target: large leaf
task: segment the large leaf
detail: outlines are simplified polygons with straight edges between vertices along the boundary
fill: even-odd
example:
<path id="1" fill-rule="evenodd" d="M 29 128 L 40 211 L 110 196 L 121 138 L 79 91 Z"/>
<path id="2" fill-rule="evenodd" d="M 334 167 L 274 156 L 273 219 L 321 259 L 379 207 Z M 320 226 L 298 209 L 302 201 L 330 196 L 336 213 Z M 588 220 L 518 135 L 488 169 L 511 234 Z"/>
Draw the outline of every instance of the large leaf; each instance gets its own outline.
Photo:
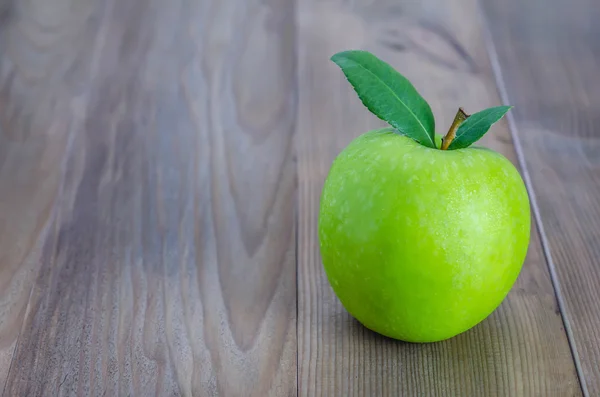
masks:
<path id="1" fill-rule="evenodd" d="M 459 127 L 454 138 L 447 149 L 451 150 L 465 148 L 469 146 L 481 138 L 490 128 L 493 124 L 501 119 L 511 108 L 511 106 L 499 106 L 497 107 L 489 108 L 474 114 L 467 118 Z"/>
<path id="2" fill-rule="evenodd" d="M 331 60 L 339 66 L 365 106 L 374 114 L 391 125 L 401 133 L 428 147 L 434 148 L 435 121 L 430 107 L 408 80 L 389 65 L 367 51 L 343 51 L 334 55 Z"/>

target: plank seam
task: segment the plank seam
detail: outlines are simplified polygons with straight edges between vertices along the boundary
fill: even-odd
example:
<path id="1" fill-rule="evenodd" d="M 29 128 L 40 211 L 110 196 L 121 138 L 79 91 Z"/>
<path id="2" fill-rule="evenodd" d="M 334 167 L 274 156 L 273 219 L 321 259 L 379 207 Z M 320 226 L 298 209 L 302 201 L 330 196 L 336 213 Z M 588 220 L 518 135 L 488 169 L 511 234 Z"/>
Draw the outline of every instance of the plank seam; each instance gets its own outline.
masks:
<path id="1" fill-rule="evenodd" d="M 300 31 L 298 17 L 298 9 L 299 5 L 298 0 L 292 1 L 292 20 L 294 24 L 294 38 L 293 42 L 294 46 L 293 55 L 295 59 L 293 61 L 294 68 L 295 90 L 294 88 L 295 101 L 293 133 L 293 159 L 295 167 L 294 221 L 295 256 L 296 288 L 296 299 L 295 299 L 296 313 L 296 397 L 300 396 L 300 338 L 300 319 L 299 315 L 300 288 L 300 257 L 299 253 L 300 231 L 299 223 L 300 219 L 300 192 L 301 188 L 299 163 L 298 158 L 298 129 L 300 113 L 299 111 L 300 105 L 300 38 Z"/>
<path id="2" fill-rule="evenodd" d="M 296 396 L 299 396 L 300 386 L 300 368 L 299 345 L 300 347 L 299 338 L 299 326 L 300 322 L 299 315 L 299 287 L 300 289 L 299 280 L 300 275 L 299 272 L 299 234 L 298 236 L 299 228 L 298 224 L 299 222 L 299 193 L 298 164 L 296 164 L 296 192 L 294 221 L 295 237 L 295 261 L 296 269 L 295 267 L 296 275 L 296 300 L 295 304 L 296 310 Z"/>
<path id="3" fill-rule="evenodd" d="M 547 236 L 545 232 L 539 208 L 530 175 L 527 167 L 523 150 L 514 116 L 509 112 L 507 115 L 507 120 L 514 147 L 528 193 L 530 197 L 531 205 L 546 264 L 550 274 L 551 282 L 553 287 L 568 341 L 582 393 L 585 397 L 589 397 L 589 393 L 587 389 L 579 356 L 574 338 L 573 331 L 565 310 L 566 306 L 550 248 Z M 479 9 L 482 22 L 483 37 L 500 99 L 505 104 L 509 103 L 509 96 L 505 86 L 503 75 L 492 35 L 487 23 L 487 19 L 481 9 Z"/>

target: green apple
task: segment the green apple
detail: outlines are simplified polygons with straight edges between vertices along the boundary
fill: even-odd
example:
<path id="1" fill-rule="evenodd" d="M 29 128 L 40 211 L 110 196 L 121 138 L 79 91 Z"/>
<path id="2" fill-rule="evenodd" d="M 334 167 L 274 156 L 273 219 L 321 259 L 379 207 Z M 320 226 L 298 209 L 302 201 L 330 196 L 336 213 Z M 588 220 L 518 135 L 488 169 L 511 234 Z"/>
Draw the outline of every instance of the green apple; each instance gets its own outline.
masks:
<path id="1" fill-rule="evenodd" d="M 492 150 L 469 145 L 484 133 L 472 131 L 483 124 L 488 128 L 509 109 L 492 108 L 469 117 L 461 109 L 442 144 L 433 132 L 426 132 L 432 142 L 421 132 L 413 132 L 416 122 L 404 123 L 398 116 L 389 123 L 396 127 L 368 132 L 353 140 L 335 159 L 323 188 L 319 217 L 319 236 L 322 259 L 329 282 L 346 310 L 367 328 L 389 337 L 411 342 L 432 342 L 450 338 L 478 324 L 499 306 L 517 279 L 526 255 L 530 230 L 530 210 L 527 192 L 519 173 L 509 160 Z M 373 67 L 372 54 L 355 51 L 337 54 L 335 59 L 370 110 L 379 115 L 384 112 L 361 94 L 360 84 L 343 63 L 346 56 Z M 407 107 L 414 114 L 426 110 Z M 421 125 L 427 125 L 429 119 L 421 117 Z M 453 148 L 453 139 L 459 143 Z"/>

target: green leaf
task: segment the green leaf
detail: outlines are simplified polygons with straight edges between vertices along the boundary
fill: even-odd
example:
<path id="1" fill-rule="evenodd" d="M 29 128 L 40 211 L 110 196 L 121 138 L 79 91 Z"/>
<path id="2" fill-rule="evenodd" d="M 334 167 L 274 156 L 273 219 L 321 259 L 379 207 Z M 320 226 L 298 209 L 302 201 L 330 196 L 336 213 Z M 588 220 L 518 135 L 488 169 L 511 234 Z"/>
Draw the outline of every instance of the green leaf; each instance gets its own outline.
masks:
<path id="1" fill-rule="evenodd" d="M 447 149 L 451 150 L 465 148 L 469 146 L 481 138 L 489 130 L 491 126 L 502 118 L 513 106 L 499 106 L 497 107 L 489 108 L 474 114 L 467 118 L 459 127 L 454 138 Z"/>
<path id="2" fill-rule="evenodd" d="M 389 65 L 367 51 L 343 51 L 332 56 L 331 60 L 339 66 L 365 106 L 374 114 L 391 125 L 401 133 L 428 147 L 434 148 L 435 121 L 430 107 L 408 80 Z"/>

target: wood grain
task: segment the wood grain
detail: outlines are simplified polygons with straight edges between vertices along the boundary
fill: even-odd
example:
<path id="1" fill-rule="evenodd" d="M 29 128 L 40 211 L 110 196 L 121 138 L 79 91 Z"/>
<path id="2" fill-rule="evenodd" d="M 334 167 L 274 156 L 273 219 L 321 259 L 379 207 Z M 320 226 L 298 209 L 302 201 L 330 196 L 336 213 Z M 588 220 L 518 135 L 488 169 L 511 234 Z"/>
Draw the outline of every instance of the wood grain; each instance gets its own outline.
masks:
<path id="1" fill-rule="evenodd" d="M 600 97 L 595 77 L 600 62 L 597 21 L 600 11 L 592 0 L 482 1 L 491 32 L 495 77 L 486 50 L 476 0 L 427 0 L 419 2 L 384 0 L 171 0 L 0 0 L 0 383 L 6 396 L 82 395 L 311 396 L 463 395 L 468 396 L 576 396 L 582 393 L 545 259 L 549 258 L 587 395 L 600 395 L 598 328 L 600 321 L 597 258 L 599 175 L 597 117 Z M 544 254 L 535 227 L 527 260 L 516 287 L 495 314 L 469 332 L 440 344 L 416 345 L 394 342 L 364 329 L 345 312 L 333 294 L 322 271 L 316 233 L 320 189 L 333 158 L 355 136 L 382 124 L 364 109 L 329 58 L 335 51 L 363 47 L 386 59 L 408 76 L 431 103 L 441 130 L 449 124 L 459 104 L 471 112 L 501 102 L 494 83 L 497 77 L 503 98 L 515 105 L 514 120 L 543 228 Z M 502 122 L 483 142 L 517 162 L 508 126 Z"/>
<path id="2" fill-rule="evenodd" d="M 6 396 L 79 395 L 116 395 L 279 396 L 296 394 L 296 303 L 293 134 L 296 109 L 294 10 L 292 1 L 94 0 L 34 0 L 2 2 L 1 93 L 0 189 L 2 273 L 2 305 L 0 370 L 6 371 L 6 359 L 19 331 L 32 279 L 35 283 L 4 391 Z"/>
<path id="3" fill-rule="evenodd" d="M 0 383 L 4 386 L 13 354 L 26 311 L 28 300 L 40 266 L 40 259 L 51 224 L 56 215 L 56 204 L 59 199 L 61 176 L 65 164 L 63 159 L 69 140 L 69 132 L 78 121 L 73 115 L 77 105 L 76 98 L 69 94 L 78 88 L 70 80 L 59 85 L 54 83 L 68 73 L 86 78 L 84 65 L 86 41 L 71 40 L 73 56 L 67 60 L 61 58 L 66 46 L 54 36 L 41 34 L 45 26 L 14 18 L 20 10 L 16 2 L 1 0 L 0 5 Z M 29 62 L 25 61 L 34 40 L 46 49 Z M 67 38 L 77 35 L 81 30 L 77 27 L 66 34 Z M 54 21 L 50 17 L 46 22 L 51 25 Z"/>
<path id="4" fill-rule="evenodd" d="M 600 83 L 598 76 L 600 65 L 599 26 L 600 8 L 597 1 L 589 0 L 576 0 L 571 2 L 534 0 L 526 3 L 514 0 L 502 1 L 487 0 L 482 3 L 493 38 L 493 45 L 507 100 L 516 106 L 514 114 L 515 129 L 536 198 L 538 212 L 543 225 L 545 241 L 552 267 L 556 273 L 558 292 L 562 295 L 565 319 L 572 332 L 574 346 L 581 368 L 583 383 L 590 396 L 600 395 L 600 305 L 600 269 L 598 265 L 600 228 L 600 117 Z"/>
<path id="5" fill-rule="evenodd" d="M 431 104 L 440 127 L 449 126 L 458 106 L 462 104 L 469 113 L 499 103 L 484 43 L 476 1 L 350 1 L 305 1 L 298 4 L 299 81 L 298 154 L 299 189 L 298 262 L 298 386 L 300 396 L 389 396 L 393 395 L 478 396 L 573 396 L 582 394 L 536 230 L 532 230 L 532 239 L 527 260 L 517 284 L 499 309 L 480 325 L 468 332 L 445 342 L 423 345 L 399 343 L 379 336 L 365 329 L 349 316 L 335 297 L 326 280 L 319 255 L 316 229 L 320 190 L 329 167 L 336 154 L 357 135 L 381 124 L 362 107 L 340 72 L 328 59 L 335 52 L 351 48 L 364 48 L 390 62 L 410 78 Z M 516 161 L 507 125 L 502 122 L 483 142 Z"/>

